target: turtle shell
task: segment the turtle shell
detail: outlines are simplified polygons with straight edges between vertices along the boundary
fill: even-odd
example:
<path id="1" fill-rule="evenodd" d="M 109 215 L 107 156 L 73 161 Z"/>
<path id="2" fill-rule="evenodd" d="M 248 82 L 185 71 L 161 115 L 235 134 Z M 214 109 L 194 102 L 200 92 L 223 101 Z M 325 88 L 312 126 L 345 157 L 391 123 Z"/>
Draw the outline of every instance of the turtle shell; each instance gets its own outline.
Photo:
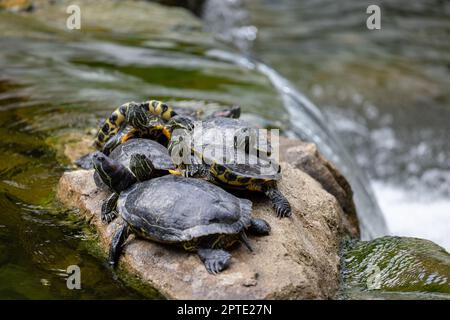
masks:
<path id="1" fill-rule="evenodd" d="M 250 224 L 252 204 L 249 200 L 238 198 L 215 185 L 203 180 L 169 175 L 136 184 L 120 194 L 117 208 L 122 217 L 134 230 L 138 230 L 140 234 L 152 240 L 167 243 L 175 243 L 188 241 L 205 236 L 224 234 L 237 234 Z"/>
<path id="2" fill-rule="evenodd" d="M 206 146 L 211 145 L 217 145 L 218 143 L 222 144 L 224 142 L 217 137 L 220 136 L 227 130 L 227 132 L 237 136 L 245 132 L 252 133 L 251 130 L 257 130 L 254 128 L 247 122 L 243 120 L 239 119 L 218 117 L 219 118 L 212 118 L 201 122 L 201 130 L 197 127 L 193 134 L 193 139 L 198 141 L 202 141 L 202 145 Z M 252 134 L 249 136 L 254 138 Z"/>
<path id="3" fill-rule="evenodd" d="M 234 162 L 221 164 L 219 163 L 214 163 L 214 168 L 217 172 L 216 175 L 225 175 L 225 180 L 230 182 L 235 181 L 237 185 L 246 182 L 251 179 L 253 183 L 264 182 L 272 180 L 277 181 L 281 179 L 281 168 L 278 163 L 271 161 L 268 159 L 245 154 L 248 156 L 243 162 Z"/>
<path id="4" fill-rule="evenodd" d="M 246 152 L 244 148 L 224 148 L 224 144 L 230 144 L 231 142 L 220 138 L 224 130 L 228 129 L 236 135 L 245 134 L 249 135 L 251 145 L 255 146 L 257 138 L 257 129 L 252 127 L 248 122 L 239 119 L 225 118 L 214 118 L 207 121 L 202 121 L 202 130 L 194 131 L 193 137 L 194 141 L 201 141 L 200 144 L 194 144 L 195 157 L 196 163 L 200 162 L 200 157 L 211 163 L 215 162 L 220 165 L 217 165 L 218 175 L 226 174 L 227 176 L 225 180 L 233 184 L 238 185 L 247 183 L 250 178 L 252 183 L 261 183 L 270 180 L 277 180 L 281 179 L 280 168 L 279 164 L 271 160 L 266 155 L 260 154 L 258 157 L 254 148 L 252 152 Z"/>
<path id="5" fill-rule="evenodd" d="M 116 147 L 109 155 L 112 159 L 116 160 L 127 167 L 129 167 L 130 161 L 132 155 L 138 153 L 146 155 L 152 162 L 155 168 L 161 170 L 165 170 L 174 169 L 174 165 L 170 156 L 167 149 L 162 145 L 152 140 L 148 139 L 138 138 L 128 140 L 124 143 Z"/>
<path id="6" fill-rule="evenodd" d="M 213 118 L 203 121 L 200 124 L 196 124 L 195 130 L 191 134 L 191 141 L 194 153 L 199 157 L 203 157 L 211 161 L 223 162 L 221 159 L 215 159 L 215 155 L 219 157 L 224 154 L 225 151 L 234 152 L 233 148 L 227 150 L 223 147 L 233 147 L 235 145 L 235 137 L 238 138 L 244 133 L 248 134 L 251 145 L 255 145 L 255 136 L 251 131 L 257 128 L 252 128 L 250 124 L 243 120 L 238 119 L 217 117 L 219 118 Z"/>

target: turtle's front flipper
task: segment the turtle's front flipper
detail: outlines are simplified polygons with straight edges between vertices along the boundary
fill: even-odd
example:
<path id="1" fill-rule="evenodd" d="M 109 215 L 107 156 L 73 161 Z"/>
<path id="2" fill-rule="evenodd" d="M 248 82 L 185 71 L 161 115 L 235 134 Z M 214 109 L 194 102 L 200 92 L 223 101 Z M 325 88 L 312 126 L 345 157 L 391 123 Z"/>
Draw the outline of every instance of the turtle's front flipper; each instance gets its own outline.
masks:
<path id="1" fill-rule="evenodd" d="M 271 228 L 268 222 L 263 219 L 256 218 L 252 218 L 250 226 L 247 229 L 248 232 L 253 235 L 262 236 L 269 235 Z"/>
<path id="2" fill-rule="evenodd" d="M 115 219 L 117 215 L 116 208 L 117 201 L 119 197 L 118 193 L 114 193 L 104 201 L 102 205 L 101 212 L 101 218 L 102 222 L 108 224 Z"/>
<path id="3" fill-rule="evenodd" d="M 194 129 L 195 125 L 195 121 L 191 118 L 187 116 L 179 115 L 175 115 L 177 116 L 172 117 L 168 123 L 167 122 L 167 127 L 172 131 L 176 130 L 177 129 L 182 129 L 186 130 L 191 131 Z"/>
<path id="4" fill-rule="evenodd" d="M 208 166 L 201 164 L 192 164 L 187 167 L 183 174 L 185 177 L 200 178 L 207 178 L 209 181 L 209 175 L 210 175 Z"/>
<path id="5" fill-rule="evenodd" d="M 201 260 L 204 264 L 206 268 L 209 273 L 216 274 L 221 271 L 228 267 L 231 259 L 231 254 L 223 250 L 217 249 L 198 249 L 198 254 Z"/>
<path id="6" fill-rule="evenodd" d="M 145 181 L 150 179 L 155 171 L 155 167 L 154 167 L 152 162 L 146 155 L 142 154 L 134 154 L 131 156 L 130 163 L 130 171 L 134 174 L 138 181 Z"/>
<path id="7" fill-rule="evenodd" d="M 77 166 L 83 169 L 88 170 L 93 169 L 94 167 L 92 160 L 94 153 L 89 153 L 85 155 L 76 160 L 75 163 Z"/>
<path id="8" fill-rule="evenodd" d="M 122 246 L 125 240 L 128 238 L 129 234 L 129 230 L 127 225 L 122 225 L 119 229 L 114 235 L 112 240 L 110 249 L 108 263 L 113 267 L 115 266 L 119 258 L 120 254 L 122 250 Z"/>
<path id="9" fill-rule="evenodd" d="M 270 199 L 278 217 L 282 218 L 283 217 L 287 217 L 291 216 L 292 212 L 291 207 L 288 201 L 285 197 L 276 187 L 268 188 L 265 192 L 266 196 Z"/>

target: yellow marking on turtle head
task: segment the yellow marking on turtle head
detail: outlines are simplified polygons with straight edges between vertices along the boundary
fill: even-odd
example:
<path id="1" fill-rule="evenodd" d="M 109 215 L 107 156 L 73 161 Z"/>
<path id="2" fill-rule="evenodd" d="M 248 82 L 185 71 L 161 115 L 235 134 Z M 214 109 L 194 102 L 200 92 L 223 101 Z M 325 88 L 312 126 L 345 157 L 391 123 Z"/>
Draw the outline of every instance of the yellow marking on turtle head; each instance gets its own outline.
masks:
<path id="1" fill-rule="evenodd" d="M 160 101 L 155 100 L 151 100 L 149 101 L 148 102 L 148 111 L 152 113 L 154 115 L 160 116 L 163 120 L 167 121 L 170 120 L 175 113 L 173 109 L 171 107 L 164 103 Z"/>
<path id="2" fill-rule="evenodd" d="M 168 172 L 173 175 L 179 176 L 183 176 L 183 172 L 180 170 L 175 170 L 169 169 Z"/>

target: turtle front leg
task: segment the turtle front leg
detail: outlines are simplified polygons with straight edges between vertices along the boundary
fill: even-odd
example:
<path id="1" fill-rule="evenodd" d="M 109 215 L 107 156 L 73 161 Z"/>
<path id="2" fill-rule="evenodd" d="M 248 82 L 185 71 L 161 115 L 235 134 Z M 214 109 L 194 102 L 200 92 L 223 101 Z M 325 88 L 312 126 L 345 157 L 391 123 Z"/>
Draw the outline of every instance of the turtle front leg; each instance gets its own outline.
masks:
<path id="1" fill-rule="evenodd" d="M 146 155 L 142 154 L 134 154 L 131 156 L 130 163 L 130 170 L 134 175 L 137 179 L 139 181 L 145 181 L 151 179 L 155 171 L 155 167 L 154 167 L 152 162 Z"/>
<path id="2" fill-rule="evenodd" d="M 257 218 L 251 218 L 251 223 L 247 230 L 250 234 L 258 236 L 265 236 L 270 234 L 271 228 L 269 224 L 266 220 Z"/>
<path id="3" fill-rule="evenodd" d="M 214 177 L 210 175 L 208 167 L 204 165 L 192 164 L 190 164 L 183 169 L 179 168 L 175 170 L 169 170 L 169 174 L 170 173 L 174 175 L 186 177 L 191 178 L 204 178 L 209 181 L 214 181 Z"/>
<path id="4" fill-rule="evenodd" d="M 128 238 L 129 234 L 129 229 L 127 225 L 126 224 L 122 226 L 121 226 L 117 232 L 113 236 L 110 249 L 108 263 L 114 268 L 119 258 L 122 251 L 122 246 L 126 239 Z"/>
<path id="5" fill-rule="evenodd" d="M 219 249 L 210 249 L 200 248 L 197 252 L 201 260 L 204 264 L 208 272 L 212 274 L 216 274 L 222 271 L 228 267 L 231 259 L 231 254 L 226 251 Z"/>
<path id="6" fill-rule="evenodd" d="M 101 218 L 102 222 L 108 224 L 114 220 L 117 216 L 117 214 L 116 207 L 119 196 L 117 193 L 113 193 L 103 202 L 101 210 Z"/>
<path id="7" fill-rule="evenodd" d="M 205 178 L 209 180 L 209 169 L 206 165 L 200 164 L 191 164 L 193 165 L 189 165 L 187 169 L 185 170 L 184 175 L 186 177 L 201 178 Z"/>
<path id="8" fill-rule="evenodd" d="M 287 217 L 291 216 L 292 212 L 291 206 L 290 205 L 288 201 L 285 197 L 279 190 L 276 186 L 275 186 L 268 188 L 265 192 L 266 196 L 270 199 L 278 217 L 282 218 L 283 217 Z"/>

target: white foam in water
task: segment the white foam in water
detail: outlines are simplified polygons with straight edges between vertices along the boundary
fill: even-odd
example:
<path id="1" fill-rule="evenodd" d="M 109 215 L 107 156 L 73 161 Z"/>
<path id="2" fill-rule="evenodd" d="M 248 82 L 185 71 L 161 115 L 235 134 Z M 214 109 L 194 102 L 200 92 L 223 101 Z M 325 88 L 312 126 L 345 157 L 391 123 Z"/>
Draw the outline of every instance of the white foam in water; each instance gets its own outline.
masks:
<path id="1" fill-rule="evenodd" d="M 373 187 L 376 197 L 384 215 L 390 231 L 391 235 L 415 237 L 427 239 L 432 241 L 450 251 L 450 199 L 435 199 L 428 201 L 422 197 L 418 197 L 414 195 L 414 191 L 410 191 L 397 186 L 391 185 L 378 181 L 373 183 Z"/>

